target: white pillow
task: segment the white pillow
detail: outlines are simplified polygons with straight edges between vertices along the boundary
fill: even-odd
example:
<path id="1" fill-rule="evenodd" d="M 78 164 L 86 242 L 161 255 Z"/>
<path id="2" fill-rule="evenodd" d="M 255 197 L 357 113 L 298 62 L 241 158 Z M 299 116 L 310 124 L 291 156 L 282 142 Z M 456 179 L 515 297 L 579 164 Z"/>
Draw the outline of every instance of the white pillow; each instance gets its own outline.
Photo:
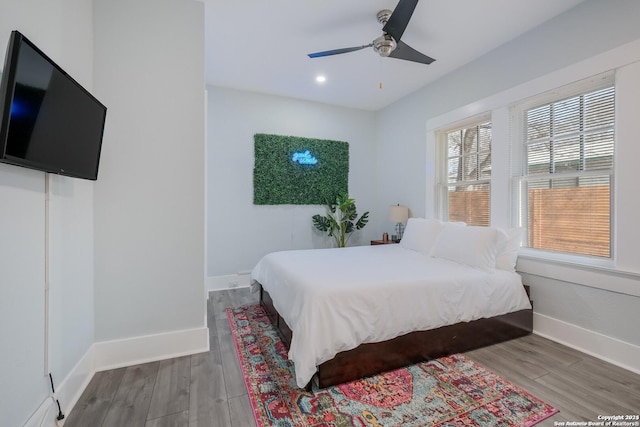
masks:
<path id="1" fill-rule="evenodd" d="M 501 238 L 502 244 L 499 249 L 496 259 L 496 268 L 507 271 L 515 271 L 518 253 L 521 243 L 523 231 L 523 228 L 515 228 L 511 229 L 498 231 L 502 234 Z"/>
<path id="2" fill-rule="evenodd" d="M 441 229 L 442 225 L 441 221 L 436 219 L 414 218 L 409 218 L 400 243 L 402 247 L 420 252 L 430 256 L 437 237 Z"/>
<path id="3" fill-rule="evenodd" d="M 500 235 L 497 229 L 489 227 L 477 226 L 463 226 L 444 223 L 432 252 L 432 256 L 446 259 L 464 264 L 484 270 L 494 270 L 496 266 L 496 257 Z"/>

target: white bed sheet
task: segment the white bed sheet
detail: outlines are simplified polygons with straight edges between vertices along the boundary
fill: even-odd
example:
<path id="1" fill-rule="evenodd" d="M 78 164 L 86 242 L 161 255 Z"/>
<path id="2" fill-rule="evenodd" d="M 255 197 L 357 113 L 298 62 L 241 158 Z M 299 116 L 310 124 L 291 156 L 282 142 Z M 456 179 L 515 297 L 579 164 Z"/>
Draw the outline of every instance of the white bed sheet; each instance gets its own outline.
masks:
<path id="1" fill-rule="evenodd" d="M 363 343 L 379 342 L 417 330 L 428 330 L 455 323 L 500 315 L 531 307 L 518 274 L 501 270 L 487 272 L 451 261 L 430 257 L 415 251 L 391 244 L 330 249 L 319 249 L 275 252 L 262 257 L 251 273 L 252 290 L 258 290 L 258 282 L 271 295 L 276 309 L 293 331 L 293 336 L 288 356 L 294 362 L 297 386 L 304 387 L 315 373 L 318 365 L 333 358 L 338 352 L 352 349 Z"/>

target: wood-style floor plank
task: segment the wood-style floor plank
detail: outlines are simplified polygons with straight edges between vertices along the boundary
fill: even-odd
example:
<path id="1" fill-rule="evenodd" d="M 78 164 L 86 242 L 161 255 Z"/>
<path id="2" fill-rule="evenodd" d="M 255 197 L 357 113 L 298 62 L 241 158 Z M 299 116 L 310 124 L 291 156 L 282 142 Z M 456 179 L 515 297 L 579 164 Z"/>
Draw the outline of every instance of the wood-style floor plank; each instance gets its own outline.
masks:
<path id="1" fill-rule="evenodd" d="M 124 426 L 133 427 L 145 427 L 147 416 L 160 363 L 158 361 L 126 368 L 125 374 L 122 380 L 103 423 L 101 427 L 120 427 Z"/>
<path id="2" fill-rule="evenodd" d="M 192 356 L 190 397 L 189 416 L 191 427 L 218 426 L 228 426 L 230 423 L 230 415 L 222 365 L 218 350 L 210 352 L 197 354 Z"/>
<path id="3" fill-rule="evenodd" d="M 112 370 L 96 373 L 89 383 L 73 410 L 66 418 L 65 425 L 70 426 L 101 426 L 115 396 L 126 371 L 126 367 Z"/>
<path id="4" fill-rule="evenodd" d="M 231 333 L 230 327 L 227 318 L 223 320 L 219 319 L 215 321 L 218 332 L 220 353 L 225 380 L 226 391 L 229 398 L 240 396 L 247 393 L 238 358 L 234 342 Z"/>
<path id="5" fill-rule="evenodd" d="M 190 372 L 191 368 L 190 364 L 191 360 L 190 355 L 161 361 L 159 367 L 152 398 L 147 417 L 148 420 L 189 410 L 189 394 L 191 377 Z"/>
<path id="6" fill-rule="evenodd" d="M 615 391 L 619 395 L 628 395 L 633 397 L 636 403 L 640 401 L 640 381 L 637 381 L 637 376 L 629 375 L 629 371 L 601 360 L 594 357 L 587 357 L 572 366 L 577 375 L 589 375 L 596 378 L 608 387 Z"/>
<path id="7" fill-rule="evenodd" d="M 113 426 L 120 422 L 122 427 L 143 425 L 149 427 L 254 427 L 255 423 L 225 311 L 227 307 L 258 303 L 258 294 L 250 292 L 248 287 L 211 292 L 207 302 L 210 351 L 175 359 L 97 373 L 66 420 L 65 427 L 102 427 Z M 539 427 L 552 427 L 556 421 L 597 421 L 597 414 L 640 414 L 640 376 L 598 359 L 536 335 L 526 337 L 468 352 L 468 356 L 534 395 L 562 411 L 541 423 Z M 146 419 L 146 424 L 139 424 L 141 419 Z M 155 375 L 152 367 L 157 366 Z"/>
<path id="8" fill-rule="evenodd" d="M 215 316 L 219 348 L 225 380 L 227 395 L 229 399 L 247 394 L 246 388 L 240 367 L 236 349 L 232 336 L 227 316 L 225 311 L 227 307 L 238 307 L 259 302 L 259 295 L 256 293 L 252 293 L 246 288 L 238 288 L 222 291 L 220 291 L 223 295 L 219 297 L 214 305 L 214 309 L 226 314 L 222 316 Z M 216 294 L 219 292 L 214 292 L 211 294 Z"/>
<path id="9" fill-rule="evenodd" d="M 153 419 L 147 421 L 145 427 L 189 427 L 189 411 L 181 411 L 183 412 L 176 413 Z M 128 426 L 125 423 L 122 427 Z"/>
<path id="10" fill-rule="evenodd" d="M 247 394 L 229 399 L 229 403 L 231 418 L 231 427 L 253 427 L 256 425 L 252 407 L 251 406 L 248 395 Z"/>
<path id="11" fill-rule="evenodd" d="M 213 311 L 212 315 L 213 319 L 226 319 L 225 308 L 231 306 L 231 302 L 227 290 L 222 290 L 220 291 L 210 292 L 208 297 L 209 305 Z M 209 325 L 213 325 L 210 322 Z"/>

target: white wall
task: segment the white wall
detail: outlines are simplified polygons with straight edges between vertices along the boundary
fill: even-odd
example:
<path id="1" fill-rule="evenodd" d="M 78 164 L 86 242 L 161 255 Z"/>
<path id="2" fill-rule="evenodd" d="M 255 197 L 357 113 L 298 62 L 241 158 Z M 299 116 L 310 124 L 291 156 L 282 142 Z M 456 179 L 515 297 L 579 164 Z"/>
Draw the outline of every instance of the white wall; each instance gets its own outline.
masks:
<path id="1" fill-rule="evenodd" d="M 95 284 L 96 338 L 102 350 L 112 344 L 115 352 L 119 349 L 118 340 L 125 340 L 129 348 L 139 337 L 141 343 L 150 336 L 169 332 L 203 330 L 200 352 L 208 347 L 205 318 L 204 279 L 204 115 L 204 5 L 196 1 L 172 0 L 112 0 L 94 2 L 94 21 L 95 93 L 108 107 L 100 174 L 95 189 Z M 124 355 L 115 355 L 113 364 L 132 362 Z"/>
<path id="2" fill-rule="evenodd" d="M 376 174 L 376 138 L 374 113 L 267 95 L 216 87 L 208 87 L 207 197 L 208 201 L 207 229 L 208 276 L 224 278 L 212 287 L 227 287 L 229 281 L 237 281 L 236 274 L 250 270 L 263 255 L 271 251 L 331 246 L 331 241 L 312 227 L 311 218 L 313 214 L 326 212 L 323 206 L 253 206 L 253 183 L 254 133 L 265 133 L 345 141 L 349 143 L 350 166 L 349 175 L 349 195 L 355 199 L 359 214 L 374 208 L 377 190 L 374 181 Z M 372 231 L 377 228 L 369 225 L 353 235 L 348 245 L 367 244 L 373 238 L 382 238 Z M 372 213 L 372 222 L 378 218 Z"/>
<path id="3" fill-rule="evenodd" d="M 50 260 L 49 349 L 45 348 L 45 196 L 45 174 L 41 172 L 0 164 L 0 288 L 4 294 L 0 302 L 0 376 L 2 383 L 0 390 L 0 424 L 14 426 L 23 425 L 44 402 L 45 411 L 37 417 L 47 416 L 51 423 L 54 419 L 50 400 L 46 400 L 50 392 L 49 381 L 45 372 L 45 358 L 48 353 L 48 371 L 52 373 L 57 387 L 67 380 L 74 367 L 87 352 L 94 340 L 93 271 L 93 182 L 50 175 L 50 211 L 48 219 L 50 240 L 49 256 Z M 4 0 L 0 17 L 0 55 L 3 59 L 10 31 L 17 28 L 88 89 L 92 90 L 92 21 L 90 0 L 46 0 L 27 2 L 20 0 Z M 40 417 L 32 422 L 40 424 Z"/>
<path id="4" fill-rule="evenodd" d="M 0 375 L 5 386 L 0 389 L 0 416 L 13 425 L 22 425 L 44 400 L 48 392 L 44 369 L 45 350 L 44 337 L 44 254 L 44 222 L 44 174 L 30 170 L 16 169 L 0 164 L 0 196 L 2 203 L 0 210 L 0 266 L 2 273 L 1 287 L 4 295 L 0 302 Z"/>
<path id="5" fill-rule="evenodd" d="M 378 126 L 377 140 L 379 144 L 378 152 L 376 181 L 380 196 L 375 209 L 384 214 L 390 205 L 399 203 L 408 206 L 412 217 L 433 217 L 433 180 L 435 164 L 433 156 L 427 156 L 425 149 L 425 102 L 422 93 L 415 93 L 376 113 Z M 377 223 L 379 234 L 386 231 L 391 235 L 393 224 L 385 223 Z"/>
<path id="6" fill-rule="evenodd" d="M 414 194 L 426 194 L 424 211 L 427 216 L 433 215 L 435 177 L 432 170 L 435 154 L 435 144 L 426 126 L 445 117 L 460 119 L 492 109 L 503 127 L 508 118 L 508 105 L 495 105 L 495 96 L 511 96 L 514 103 L 523 86 L 537 79 L 571 82 L 566 70 L 574 74 L 576 81 L 584 76 L 583 62 L 599 72 L 614 68 L 625 60 L 612 60 L 608 52 L 640 38 L 637 18 L 640 14 L 640 2 L 619 0 L 613 9 L 609 3 L 591 0 L 586 2 L 514 40 L 378 113 L 388 118 L 382 122 L 380 132 L 381 156 L 398 149 L 387 137 L 405 128 L 404 142 L 415 157 L 426 159 L 425 179 L 421 181 L 380 168 L 379 182 L 387 183 L 384 191 L 392 191 L 393 184 Z M 636 129 L 632 117 L 637 117 L 639 78 L 638 65 L 628 65 L 618 70 L 617 114 L 616 219 L 619 226 L 614 237 L 617 262 L 606 270 L 587 270 L 569 265 L 521 260 L 519 267 L 532 289 L 536 318 L 535 329 L 540 333 L 639 371 L 640 365 L 629 363 L 628 354 L 640 355 L 640 333 L 636 325 L 640 323 L 640 265 L 636 254 L 640 252 L 639 227 L 636 220 L 640 212 L 634 173 L 628 159 L 637 152 Z M 511 203 L 506 190 L 492 198 L 492 218 L 497 225 L 509 226 Z M 612 356 L 604 347 L 614 345 L 622 352 Z M 638 54 L 637 43 L 626 51 L 634 59 Z M 509 184 L 493 182 L 494 188 L 507 189 Z M 508 144 L 499 143 L 493 149 L 508 150 Z M 503 159 L 509 158 L 507 152 L 496 153 Z"/>

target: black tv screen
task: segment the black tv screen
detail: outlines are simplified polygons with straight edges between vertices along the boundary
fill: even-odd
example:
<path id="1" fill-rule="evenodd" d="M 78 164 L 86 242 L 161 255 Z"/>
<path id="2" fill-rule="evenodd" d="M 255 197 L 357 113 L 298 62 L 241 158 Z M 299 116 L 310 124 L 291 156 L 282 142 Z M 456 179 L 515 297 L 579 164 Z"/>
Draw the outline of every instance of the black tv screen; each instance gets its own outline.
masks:
<path id="1" fill-rule="evenodd" d="M 106 107 L 87 91 L 37 47 L 18 31 L 13 31 L 9 40 L 0 87 L 0 162 L 6 163 L 73 177 L 93 180 L 97 179 L 98 170 L 106 113 Z"/>

